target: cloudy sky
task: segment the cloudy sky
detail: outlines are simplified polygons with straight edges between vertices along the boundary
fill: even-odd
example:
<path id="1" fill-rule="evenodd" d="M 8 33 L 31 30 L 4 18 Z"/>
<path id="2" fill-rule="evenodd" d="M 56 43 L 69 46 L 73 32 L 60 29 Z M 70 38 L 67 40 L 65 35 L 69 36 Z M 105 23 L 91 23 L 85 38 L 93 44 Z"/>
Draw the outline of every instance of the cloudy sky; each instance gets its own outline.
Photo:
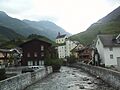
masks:
<path id="1" fill-rule="evenodd" d="M 17 18 L 22 19 L 37 20 L 35 21 L 42 20 L 48 20 L 53 22 L 65 29 L 67 31 L 73 34 L 75 34 L 81 32 L 85 30 L 93 23 L 105 16 L 113 10 L 119 6 L 120 6 L 120 0 L 0 0 L 0 11 L 5 11 L 8 15 Z"/>

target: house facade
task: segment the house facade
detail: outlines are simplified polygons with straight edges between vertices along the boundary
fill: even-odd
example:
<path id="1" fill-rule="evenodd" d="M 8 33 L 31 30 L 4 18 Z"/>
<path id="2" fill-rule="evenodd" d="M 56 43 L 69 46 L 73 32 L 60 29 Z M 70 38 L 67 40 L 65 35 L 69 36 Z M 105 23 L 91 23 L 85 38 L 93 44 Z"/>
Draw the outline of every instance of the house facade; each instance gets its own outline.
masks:
<path id="1" fill-rule="evenodd" d="M 16 66 L 14 65 L 19 65 L 19 63 L 21 59 L 21 54 L 20 50 L 19 50 L 15 48 L 11 49 L 0 49 L 0 65 L 4 65 L 7 66 L 11 65 Z"/>
<path id="2" fill-rule="evenodd" d="M 44 41 L 37 39 L 33 39 L 31 40 L 26 42 L 20 45 L 21 49 L 22 47 L 23 56 L 22 54 L 21 65 L 24 66 L 29 66 L 32 65 L 30 66 L 35 65 L 44 65 L 44 60 L 47 59 L 47 55 L 50 54 L 51 44 L 45 41 Z"/>
<path id="3" fill-rule="evenodd" d="M 65 58 L 66 56 L 66 41 L 67 37 L 66 34 L 62 35 L 61 35 L 59 31 L 57 38 L 56 36 L 56 42 L 58 45 L 57 49 L 58 53 L 58 57 L 61 58 Z"/>
<path id="4" fill-rule="evenodd" d="M 80 60 L 79 59 L 79 49 L 80 51 L 82 47 L 83 49 L 83 45 L 82 44 L 78 44 L 76 47 L 71 50 L 72 55 L 74 55 L 76 59 Z"/>
<path id="5" fill-rule="evenodd" d="M 72 41 L 68 39 L 66 41 L 66 56 L 68 56 L 68 57 L 72 54 L 71 51 L 73 49 L 80 43 L 76 41 Z"/>
<path id="6" fill-rule="evenodd" d="M 57 49 L 58 47 L 58 56 L 59 58 L 63 58 L 70 57 L 71 53 L 70 51 L 77 46 L 78 42 L 77 41 L 73 41 L 69 40 L 67 36 L 65 35 L 67 34 L 62 35 L 61 36 L 59 32 L 58 35 L 56 38 L 56 42 L 58 45 Z"/>
<path id="7" fill-rule="evenodd" d="M 61 35 L 59 31 L 57 38 L 56 36 L 56 42 L 57 44 L 61 44 L 65 43 L 66 39 L 68 38 L 66 34 Z"/>
<path id="8" fill-rule="evenodd" d="M 58 57 L 61 58 L 65 58 L 67 56 L 66 53 L 66 45 L 62 45 L 58 46 Z"/>
<path id="9" fill-rule="evenodd" d="M 95 46 L 100 56 L 100 63 L 105 65 L 106 66 L 115 65 L 120 66 L 120 35 L 116 36 L 110 35 L 98 35 L 97 38 L 96 45 Z"/>

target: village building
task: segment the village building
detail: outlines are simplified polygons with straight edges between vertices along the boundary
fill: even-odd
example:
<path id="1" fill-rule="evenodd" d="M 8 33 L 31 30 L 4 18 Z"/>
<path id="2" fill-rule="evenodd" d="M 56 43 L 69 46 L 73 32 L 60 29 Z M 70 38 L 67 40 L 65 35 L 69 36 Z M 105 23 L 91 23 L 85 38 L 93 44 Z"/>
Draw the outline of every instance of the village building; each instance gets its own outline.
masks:
<path id="1" fill-rule="evenodd" d="M 69 39 L 68 38 L 66 34 L 62 35 L 59 33 L 58 32 L 58 36 L 56 38 L 56 42 L 58 45 L 57 50 L 58 48 L 58 57 L 60 58 L 64 58 L 62 59 L 69 57 L 70 57 L 71 53 L 70 51 L 77 46 L 78 42 L 76 41 L 72 41 Z"/>
<path id="2" fill-rule="evenodd" d="M 79 60 L 77 61 L 82 62 L 88 64 L 89 64 L 92 59 L 92 48 L 86 46 L 86 47 L 80 44 L 74 48 L 71 52 L 74 53 L 72 54 L 76 56 L 75 57 Z"/>
<path id="3" fill-rule="evenodd" d="M 113 65 L 116 66 L 120 66 L 120 33 L 118 36 L 110 35 L 99 35 L 97 36 L 97 40 L 95 45 L 96 49 L 98 52 L 100 56 L 100 64 L 104 65 L 103 64 L 105 65 L 103 66 L 109 66 Z"/>
<path id="4" fill-rule="evenodd" d="M 56 36 L 56 42 L 58 45 L 57 49 L 58 51 L 58 57 L 61 58 L 65 58 L 66 56 L 66 42 L 65 42 L 67 38 L 67 35 L 66 34 L 62 35 L 61 36 L 59 31 L 57 38 Z"/>
<path id="5" fill-rule="evenodd" d="M 82 49 L 81 48 L 85 47 L 81 44 L 78 44 L 76 47 L 71 50 L 72 56 L 73 54 L 75 58 L 79 60 L 80 58 L 79 59 L 79 55 L 78 51 Z"/>
<path id="6" fill-rule="evenodd" d="M 13 66 L 20 65 L 21 58 L 21 54 L 23 53 L 19 52 L 21 51 L 15 48 L 11 49 L 0 49 L 0 65 L 11 66 L 9 65 Z"/>
<path id="7" fill-rule="evenodd" d="M 35 38 L 35 39 L 30 40 L 20 45 L 19 47 L 21 47 L 23 53 L 21 54 L 23 54 L 21 60 L 21 65 L 24 66 L 29 66 L 32 65 L 30 66 L 37 65 L 44 65 L 44 60 L 47 59 L 49 53 L 50 55 L 51 51 L 50 53 L 51 46 L 52 44 L 48 42 L 38 39 Z"/>
<path id="8" fill-rule="evenodd" d="M 62 35 L 61 35 L 59 31 L 57 38 L 56 36 L 56 42 L 57 44 L 61 44 L 65 43 L 66 39 L 68 38 L 66 34 Z"/>

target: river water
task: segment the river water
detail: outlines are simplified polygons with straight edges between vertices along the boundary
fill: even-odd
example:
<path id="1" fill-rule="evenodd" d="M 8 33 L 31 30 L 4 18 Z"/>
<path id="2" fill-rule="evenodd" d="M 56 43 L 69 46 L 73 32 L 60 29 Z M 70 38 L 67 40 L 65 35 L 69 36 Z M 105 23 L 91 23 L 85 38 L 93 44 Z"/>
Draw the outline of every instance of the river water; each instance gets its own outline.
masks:
<path id="1" fill-rule="evenodd" d="M 92 76 L 85 72 L 80 69 L 73 68 L 69 67 L 62 67 L 60 71 L 61 72 L 55 73 L 54 73 L 43 79 L 32 85 L 31 86 L 26 88 L 25 90 L 116 90 L 110 86 L 102 81 L 103 80 L 98 79 L 93 76 Z"/>

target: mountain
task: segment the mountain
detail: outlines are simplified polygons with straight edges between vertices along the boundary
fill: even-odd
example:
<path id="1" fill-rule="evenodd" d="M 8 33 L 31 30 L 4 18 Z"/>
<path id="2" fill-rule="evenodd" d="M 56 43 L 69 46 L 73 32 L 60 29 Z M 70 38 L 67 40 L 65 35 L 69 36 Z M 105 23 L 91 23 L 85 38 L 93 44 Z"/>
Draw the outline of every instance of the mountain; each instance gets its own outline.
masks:
<path id="1" fill-rule="evenodd" d="M 118 7 L 118 8 L 114 10 L 106 16 L 99 20 L 97 20 L 99 21 L 93 24 L 85 31 L 77 34 L 70 37 L 70 39 L 75 40 L 77 40 L 81 42 L 81 43 L 86 45 L 91 44 L 91 42 L 95 39 L 98 34 L 119 34 L 120 32 L 120 7 Z"/>
<path id="2" fill-rule="evenodd" d="M 66 32 L 64 29 L 53 23 L 49 21 L 33 21 L 27 20 L 23 20 L 23 21 L 32 27 L 33 27 L 45 33 L 43 34 L 49 38 L 54 39 L 55 39 L 58 33 L 58 32 L 62 32 L 60 33 L 70 35 L 70 33 Z"/>
<path id="3" fill-rule="evenodd" d="M 12 40 L 22 38 L 24 37 L 20 35 L 15 32 L 11 29 L 4 27 L 5 26 L 0 26 L 0 43 L 1 43 Z"/>
<path id="4" fill-rule="evenodd" d="M 105 23 L 115 20 L 119 17 L 120 17 L 120 6 L 114 10 L 106 16 L 98 21 L 100 23 L 104 22 Z M 120 20 L 119 19 L 119 21 L 120 21 Z"/>
<path id="5" fill-rule="evenodd" d="M 0 25 L 3 26 L 4 26 L 11 29 L 20 34 L 24 36 L 27 36 L 31 34 L 41 34 L 43 33 L 38 30 L 34 28 L 29 26 L 29 25 L 18 19 L 14 18 L 13 18 L 9 16 L 4 12 L 0 11 Z"/>
<path id="6" fill-rule="evenodd" d="M 22 35 L 26 37 L 32 34 L 35 34 L 45 36 L 53 40 L 55 40 L 55 36 L 56 37 L 58 32 L 67 33 L 65 30 L 53 23 L 48 21 L 42 21 L 36 22 L 36 21 L 22 20 L 24 21 L 14 18 L 13 18 L 9 16 L 4 12 L 0 11 L 0 25 L 11 29 L 13 30 L 17 33 Z"/>

